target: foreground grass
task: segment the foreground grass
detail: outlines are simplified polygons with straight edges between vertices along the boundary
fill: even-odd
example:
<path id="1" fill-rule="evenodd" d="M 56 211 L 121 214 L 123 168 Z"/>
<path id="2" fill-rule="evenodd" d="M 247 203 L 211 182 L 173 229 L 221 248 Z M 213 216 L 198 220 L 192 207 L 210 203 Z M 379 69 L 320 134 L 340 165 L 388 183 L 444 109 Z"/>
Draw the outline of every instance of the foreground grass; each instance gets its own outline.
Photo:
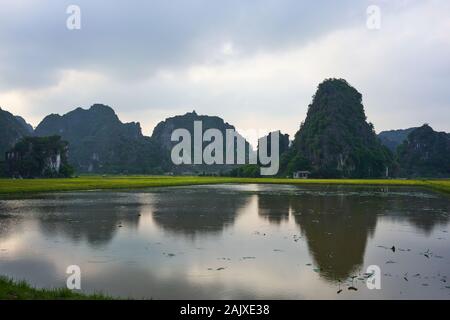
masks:
<path id="1" fill-rule="evenodd" d="M 0 300 L 110 300 L 110 297 L 99 294 L 87 295 L 76 293 L 67 289 L 37 289 L 32 287 L 25 282 L 17 282 L 5 277 L 0 276 Z"/>
<path id="2" fill-rule="evenodd" d="M 155 187 L 181 186 L 194 185 L 237 183 L 287 184 L 300 185 L 364 185 L 425 187 L 450 193 L 450 180 L 411 180 L 389 179 L 309 179 L 305 180 L 301 179 L 273 178 L 242 178 L 220 177 L 194 177 L 182 176 L 178 177 L 162 176 L 85 176 L 71 179 L 38 179 L 22 180 L 0 179 L 0 194 L 11 194 L 37 192 L 70 191 L 81 190 L 112 189 L 131 189 Z"/>

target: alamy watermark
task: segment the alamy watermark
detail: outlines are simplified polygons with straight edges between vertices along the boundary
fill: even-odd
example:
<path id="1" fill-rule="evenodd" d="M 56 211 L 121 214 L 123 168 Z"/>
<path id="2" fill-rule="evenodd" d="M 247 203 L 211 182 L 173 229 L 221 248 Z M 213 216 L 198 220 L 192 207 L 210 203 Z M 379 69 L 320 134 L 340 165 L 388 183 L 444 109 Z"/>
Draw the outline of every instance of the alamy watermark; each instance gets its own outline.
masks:
<path id="1" fill-rule="evenodd" d="M 369 290 L 371 290 L 375 289 L 380 290 L 381 288 L 381 270 L 379 266 L 377 265 L 371 265 L 367 267 L 366 273 L 368 276 L 366 281 L 366 285 Z"/>
<path id="2" fill-rule="evenodd" d="M 81 10 L 79 6 L 77 5 L 69 5 L 66 10 L 66 14 L 68 14 L 69 15 L 66 21 L 66 25 L 67 29 L 72 30 L 80 30 L 81 28 Z"/>
<path id="3" fill-rule="evenodd" d="M 379 6 L 375 5 L 371 5 L 367 7 L 366 12 L 367 17 L 366 21 L 366 25 L 369 30 L 377 30 L 381 29 L 381 9 Z"/>
<path id="4" fill-rule="evenodd" d="M 69 290 L 81 290 L 81 268 L 77 265 L 69 265 L 66 270 L 66 274 L 69 274 L 66 281 L 66 285 Z"/>
<path id="5" fill-rule="evenodd" d="M 279 170 L 279 131 L 271 132 L 268 136 L 258 139 L 258 146 L 257 151 L 254 151 L 247 142 L 245 138 L 238 133 L 235 129 L 226 129 L 225 134 L 217 128 L 211 128 L 203 131 L 203 125 L 202 121 L 194 121 L 194 128 L 193 137 L 189 130 L 182 128 L 175 129 L 172 133 L 171 138 L 171 142 L 179 142 L 173 146 L 171 153 L 171 159 L 174 165 L 180 165 L 184 164 L 189 165 L 194 164 L 199 165 L 203 164 L 207 165 L 222 164 L 232 165 L 237 164 L 260 164 L 260 174 L 265 176 L 276 175 Z M 253 131 L 251 135 L 254 136 L 257 131 Z"/>

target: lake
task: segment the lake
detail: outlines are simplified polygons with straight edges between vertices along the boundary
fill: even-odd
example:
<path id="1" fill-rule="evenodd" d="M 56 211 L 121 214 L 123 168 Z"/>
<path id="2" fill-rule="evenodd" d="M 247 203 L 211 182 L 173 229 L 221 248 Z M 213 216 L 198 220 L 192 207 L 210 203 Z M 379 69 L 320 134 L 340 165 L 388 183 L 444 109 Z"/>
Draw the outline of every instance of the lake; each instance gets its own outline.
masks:
<path id="1" fill-rule="evenodd" d="M 141 190 L 50 193 L 0 199 L 0 274 L 24 280 L 37 287 L 64 287 L 67 279 L 66 268 L 71 265 L 80 265 L 82 292 L 100 292 L 120 297 L 166 299 L 450 299 L 450 196 L 419 188 L 393 187 L 256 185 L 229 185 L 156 188 Z M 374 276 L 366 270 L 371 265 L 379 266 L 381 273 L 381 289 L 370 290 L 366 284 Z"/>

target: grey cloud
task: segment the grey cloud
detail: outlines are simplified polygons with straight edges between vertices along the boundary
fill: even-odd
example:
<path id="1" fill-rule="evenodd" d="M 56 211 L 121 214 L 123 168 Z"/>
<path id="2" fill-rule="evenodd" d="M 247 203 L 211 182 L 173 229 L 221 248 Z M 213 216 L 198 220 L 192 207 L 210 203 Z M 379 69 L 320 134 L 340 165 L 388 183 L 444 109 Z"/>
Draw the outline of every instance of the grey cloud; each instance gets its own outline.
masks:
<path id="1" fill-rule="evenodd" d="M 241 54 L 246 55 L 261 51 L 283 50 L 286 46 L 304 43 L 321 34 L 362 20 L 366 4 L 361 1 L 324 1 L 268 0 L 252 1 L 248 0 L 212 1 L 208 0 L 132 1 L 81 0 L 77 1 L 53 1 L 49 0 L 25 1 L 23 5 L 14 5 L 12 0 L 10 8 L 0 12 L 0 40 L 2 44 L 0 68 L 0 89 L 47 86 L 58 80 L 60 69 L 98 70 L 108 74 L 133 80 L 149 76 L 159 68 L 178 68 L 207 61 L 224 41 L 232 41 L 238 47 Z M 66 7 L 71 4 L 80 5 L 82 16 L 82 29 L 78 31 L 66 30 Z M 8 2 L 2 6 L 8 7 Z"/>

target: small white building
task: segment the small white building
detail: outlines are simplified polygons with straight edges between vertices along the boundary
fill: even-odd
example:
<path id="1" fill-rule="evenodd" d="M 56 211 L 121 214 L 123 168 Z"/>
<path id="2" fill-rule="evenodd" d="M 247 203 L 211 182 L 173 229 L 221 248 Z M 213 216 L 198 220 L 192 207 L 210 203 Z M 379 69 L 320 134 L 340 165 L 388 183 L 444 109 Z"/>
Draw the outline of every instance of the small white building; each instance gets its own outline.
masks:
<path id="1" fill-rule="evenodd" d="M 308 179 L 308 178 L 310 174 L 310 172 L 308 171 L 297 171 L 293 173 L 293 178 L 296 179 Z"/>

